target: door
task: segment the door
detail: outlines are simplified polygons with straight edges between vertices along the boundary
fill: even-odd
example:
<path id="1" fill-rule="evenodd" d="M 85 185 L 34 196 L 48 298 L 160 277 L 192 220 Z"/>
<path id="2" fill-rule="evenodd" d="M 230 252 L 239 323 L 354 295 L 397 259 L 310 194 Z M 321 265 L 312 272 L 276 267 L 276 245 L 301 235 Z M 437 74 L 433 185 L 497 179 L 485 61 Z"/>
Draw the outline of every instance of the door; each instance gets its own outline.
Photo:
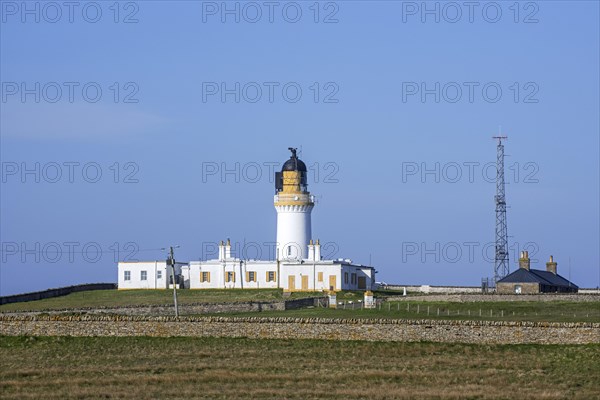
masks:
<path id="1" fill-rule="evenodd" d="M 304 291 L 308 291 L 308 277 L 307 275 L 303 275 L 302 278 L 302 290 Z"/>
<path id="2" fill-rule="evenodd" d="M 366 277 L 358 277 L 358 289 L 362 289 L 362 290 L 366 289 Z"/>
<path id="3" fill-rule="evenodd" d="M 336 275 L 330 275 L 329 278 L 329 289 L 332 290 L 336 290 L 337 288 L 336 279 Z"/>
<path id="4" fill-rule="evenodd" d="M 294 291 L 295 289 L 295 276 L 291 275 L 289 276 L 288 277 L 288 290 L 290 291 Z"/>

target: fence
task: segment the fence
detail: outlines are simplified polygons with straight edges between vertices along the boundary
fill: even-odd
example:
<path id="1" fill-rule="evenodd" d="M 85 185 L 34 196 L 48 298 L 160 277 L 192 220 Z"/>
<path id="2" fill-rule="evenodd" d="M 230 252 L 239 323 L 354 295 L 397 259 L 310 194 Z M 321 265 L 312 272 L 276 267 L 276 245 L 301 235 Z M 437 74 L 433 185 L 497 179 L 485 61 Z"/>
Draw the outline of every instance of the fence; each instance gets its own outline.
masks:
<path id="1" fill-rule="evenodd" d="M 14 303 L 31 301 L 63 296 L 76 292 L 96 290 L 109 290 L 116 289 L 117 285 L 114 283 L 97 283 L 95 284 L 84 284 L 52 289 L 41 291 L 0 297 L 0 305 Z"/>
<path id="2" fill-rule="evenodd" d="M 571 302 L 562 304 L 547 302 L 533 302 L 525 303 L 521 302 L 497 303 L 453 303 L 443 304 L 431 302 L 404 302 L 394 301 L 378 302 L 375 308 L 378 316 L 382 317 L 403 318 L 431 318 L 473 320 L 520 321 L 544 321 L 567 322 L 600 322 L 600 298 L 595 303 L 589 302 Z M 355 304 L 341 305 L 337 309 L 360 309 L 361 307 Z"/>

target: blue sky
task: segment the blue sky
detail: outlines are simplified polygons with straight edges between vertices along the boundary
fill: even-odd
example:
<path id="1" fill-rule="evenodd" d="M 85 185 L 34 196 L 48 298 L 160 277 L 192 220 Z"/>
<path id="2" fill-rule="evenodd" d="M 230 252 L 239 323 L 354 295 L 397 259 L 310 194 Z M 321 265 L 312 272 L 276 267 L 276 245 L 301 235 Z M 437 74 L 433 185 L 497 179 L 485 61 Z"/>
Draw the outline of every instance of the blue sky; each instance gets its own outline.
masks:
<path id="1" fill-rule="evenodd" d="M 497 155 L 493 134 L 506 133 L 508 221 L 511 271 L 515 269 L 518 250 L 529 249 L 533 268 L 542 268 L 551 253 L 558 263 L 559 273 L 585 288 L 600 285 L 599 151 L 599 11 L 598 2 L 476 2 L 472 11 L 459 3 L 428 3 L 429 15 L 419 1 L 274 2 L 271 10 L 261 2 L 227 2 L 228 14 L 222 2 L 166 1 L 119 2 L 118 14 L 113 2 L 76 2 L 73 11 L 44 2 L 2 2 L 0 32 L 2 190 L 0 196 L 2 257 L 0 268 L 1 295 L 87 282 L 116 282 L 116 259 L 164 259 L 162 247 L 178 243 L 178 260 L 205 259 L 212 244 L 229 237 L 238 247 L 260 247 L 264 259 L 275 234 L 274 188 L 269 166 L 287 160 L 290 146 L 301 148 L 301 157 L 310 168 L 309 189 L 320 199 L 313 213 L 313 236 L 329 244 L 327 254 L 377 266 L 379 280 L 405 284 L 477 285 L 492 272 L 490 244 L 494 241 L 494 182 L 488 168 Z"/>

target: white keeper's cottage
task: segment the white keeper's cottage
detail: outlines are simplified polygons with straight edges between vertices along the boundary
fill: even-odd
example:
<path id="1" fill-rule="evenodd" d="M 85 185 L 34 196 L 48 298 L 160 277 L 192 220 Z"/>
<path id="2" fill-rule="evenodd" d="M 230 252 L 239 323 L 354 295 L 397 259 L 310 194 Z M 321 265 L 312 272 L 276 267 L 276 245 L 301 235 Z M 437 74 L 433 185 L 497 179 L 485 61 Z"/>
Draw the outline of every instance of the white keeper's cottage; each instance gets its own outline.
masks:
<path id="1" fill-rule="evenodd" d="M 311 213 L 314 206 L 314 196 L 307 190 L 307 167 L 296 155 L 296 149 L 290 148 L 292 155 L 284 164 L 281 171 L 275 173 L 275 188 L 274 205 L 277 212 L 277 236 L 275 260 L 245 260 L 232 255 L 230 240 L 220 242 L 218 258 L 204 261 L 192 261 L 188 263 L 176 263 L 175 268 L 175 279 L 178 287 L 193 289 L 238 289 L 281 288 L 285 291 L 371 290 L 375 283 L 375 271 L 374 267 L 357 264 L 348 259 L 323 260 L 321 256 L 321 245 L 319 240 L 313 240 L 311 234 Z M 146 262 L 118 262 L 118 289 L 166 289 L 172 286 L 172 271 L 165 261 L 150 261 Z"/>
<path id="2" fill-rule="evenodd" d="M 172 288 L 172 270 L 167 265 L 166 259 L 161 261 L 124 262 L 119 262 L 118 267 L 119 271 L 118 284 L 118 289 L 165 289 Z M 188 264 L 177 262 L 175 266 L 175 272 L 176 280 L 181 276 L 182 270 Z"/>

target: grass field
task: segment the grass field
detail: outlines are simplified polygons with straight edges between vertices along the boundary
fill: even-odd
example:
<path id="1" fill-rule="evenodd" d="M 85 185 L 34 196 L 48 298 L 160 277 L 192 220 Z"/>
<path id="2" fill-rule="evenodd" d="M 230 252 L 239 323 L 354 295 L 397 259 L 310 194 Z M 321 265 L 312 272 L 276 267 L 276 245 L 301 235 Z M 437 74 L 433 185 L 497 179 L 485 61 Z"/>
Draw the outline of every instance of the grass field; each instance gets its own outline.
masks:
<path id="1" fill-rule="evenodd" d="M 337 300 L 346 303 L 337 310 L 320 308 L 280 311 L 265 311 L 258 315 L 265 316 L 356 318 L 451 319 L 524 321 L 573 322 L 600 322 L 600 302 L 545 301 L 495 302 L 438 302 L 424 301 L 418 295 L 412 300 L 386 302 L 374 310 L 361 310 L 358 301 L 363 298 L 363 294 L 356 292 L 339 292 Z M 172 292 L 163 290 L 101 290 L 75 293 L 65 296 L 29 302 L 1 305 L 0 311 L 45 310 L 96 307 L 113 307 L 133 305 L 164 304 L 172 304 Z M 179 290 L 178 295 L 179 304 L 205 302 L 264 301 L 284 299 L 281 289 L 241 290 Z M 313 296 L 323 296 L 323 293 L 291 293 L 290 299 Z M 256 313 L 230 313 L 218 315 L 245 316 L 258 316 Z"/>
<path id="2" fill-rule="evenodd" d="M 134 399 L 199 398 L 232 399 L 264 398 L 281 399 L 412 399 L 427 398 L 514 399 L 600 399 L 600 345 L 574 346 L 523 345 L 513 346 L 483 346 L 459 344 L 342 342 L 298 340 L 262 340 L 211 338 L 55 338 L 0 337 L 0 398 L 5 399 Z"/>
<path id="3" fill-rule="evenodd" d="M 351 305 L 343 306 L 337 309 L 315 308 L 281 311 L 262 311 L 259 316 L 281 317 L 279 316 L 296 317 L 355 318 L 383 318 L 406 319 L 444 319 L 510 321 L 578 322 L 600 322 L 600 302 L 468 302 L 464 303 L 450 302 L 391 302 L 383 303 L 380 308 L 368 310 L 362 310 L 358 304 L 353 304 L 357 309 L 350 309 Z M 256 316 L 256 313 L 227 313 L 231 316 Z"/>
<path id="4" fill-rule="evenodd" d="M 64 296 L 28 302 L 7 304 L 0 306 L 0 311 L 59 309 L 91 307 L 111 307 L 131 305 L 154 305 L 173 304 L 173 290 L 98 290 L 96 291 L 87 291 L 74 293 Z M 178 290 L 178 304 L 185 304 L 203 302 L 263 301 L 278 300 L 283 300 L 283 293 L 281 289 L 265 289 L 237 290 L 216 289 L 212 290 Z M 315 296 L 323 293 L 315 293 L 305 292 L 303 293 L 292 293 L 289 298 L 297 298 Z"/>

